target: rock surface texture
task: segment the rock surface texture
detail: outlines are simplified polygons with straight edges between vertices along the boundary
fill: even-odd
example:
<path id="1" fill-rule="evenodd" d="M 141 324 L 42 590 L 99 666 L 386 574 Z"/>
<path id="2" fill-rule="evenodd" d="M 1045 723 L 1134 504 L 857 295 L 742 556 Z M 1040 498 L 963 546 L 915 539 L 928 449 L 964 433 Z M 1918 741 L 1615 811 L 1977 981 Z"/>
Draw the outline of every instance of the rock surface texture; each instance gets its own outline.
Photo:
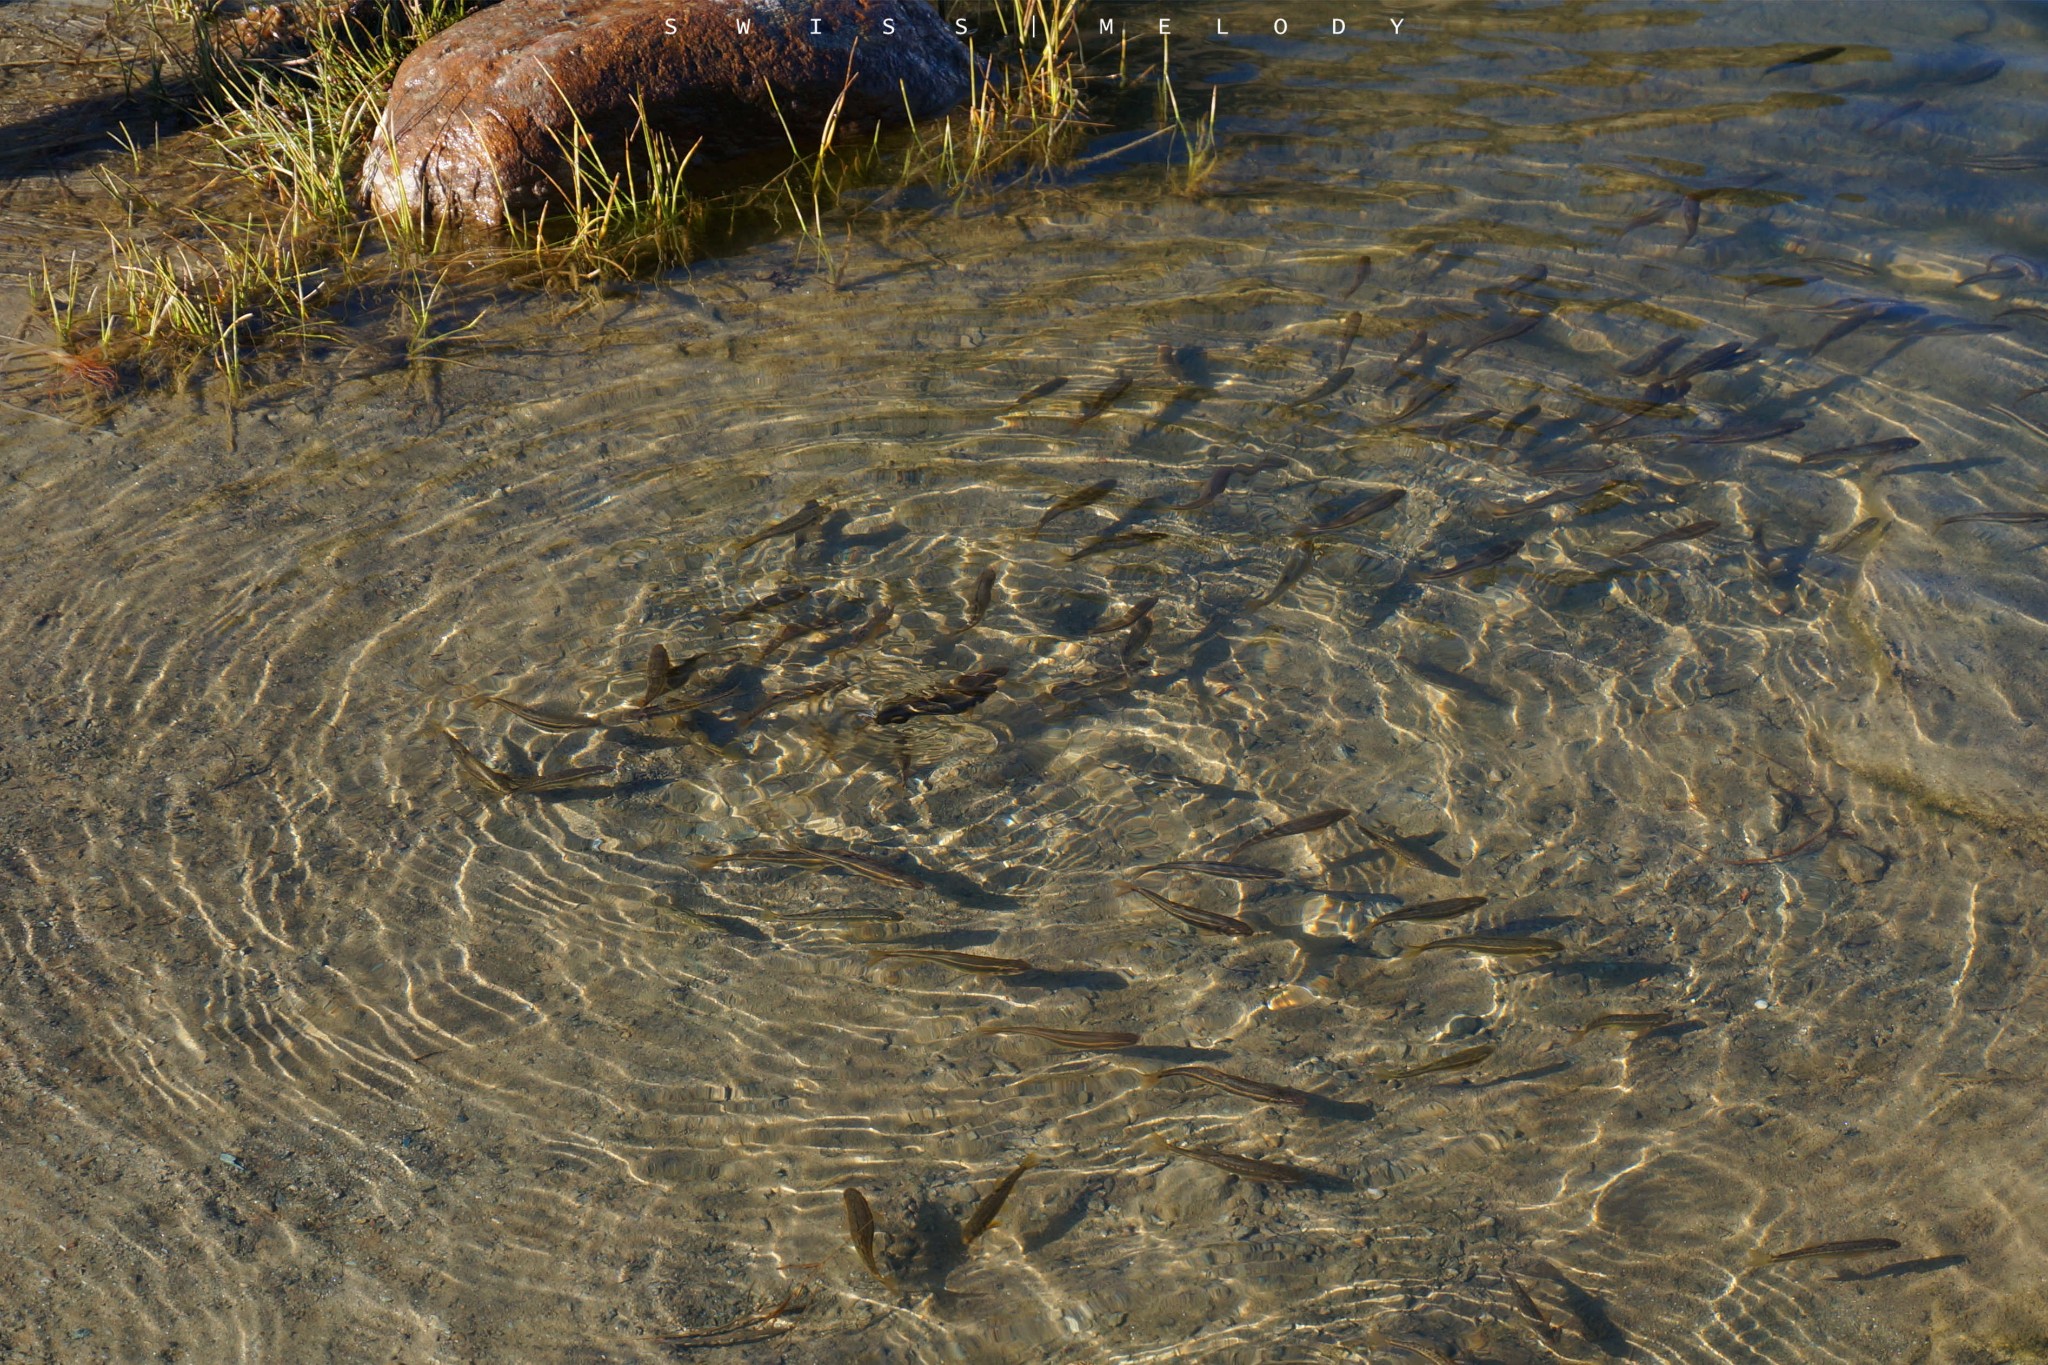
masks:
<path id="1" fill-rule="evenodd" d="M 373 211 L 490 227 L 560 197 L 574 117 L 606 153 L 624 148 L 643 104 L 651 126 L 682 151 L 697 145 L 695 164 L 787 144 L 779 112 L 800 139 L 821 127 L 844 87 L 842 123 L 869 126 L 940 115 L 968 94 L 968 51 L 926 0 L 504 0 L 460 21 L 412 53 L 400 67 L 363 171 L 363 190 Z"/>

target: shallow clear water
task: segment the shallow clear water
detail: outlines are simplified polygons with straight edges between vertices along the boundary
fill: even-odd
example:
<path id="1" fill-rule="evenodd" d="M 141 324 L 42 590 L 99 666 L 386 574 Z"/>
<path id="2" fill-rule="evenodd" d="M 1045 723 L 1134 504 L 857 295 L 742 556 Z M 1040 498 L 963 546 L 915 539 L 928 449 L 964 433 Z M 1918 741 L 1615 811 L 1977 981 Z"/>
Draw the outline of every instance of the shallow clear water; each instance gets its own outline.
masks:
<path id="1" fill-rule="evenodd" d="M 2025 274 L 1958 286 L 2000 252 L 2048 258 L 2040 160 L 2048 13 L 2021 5 L 1561 5 L 1411 9 L 1401 35 L 1250 37 L 1285 9 L 1246 7 L 1172 55 L 1181 94 L 1220 89 L 1222 165 L 1199 197 L 1175 194 L 1146 150 L 942 210 L 894 199 L 837 236 L 838 288 L 797 243 L 770 243 L 582 312 L 507 301 L 438 368 L 315 363 L 254 393 L 232 423 L 211 390 L 82 412 L 13 374 L 1 418 L 0 687 L 14 713 L 0 757 L 0 1109 L 7 1135 L 0 1342 L 20 1359 L 657 1360 L 660 1334 L 723 1325 L 804 1289 L 784 1334 L 691 1353 L 730 1360 L 2048 1360 L 2039 1073 L 2047 526 L 1944 519 L 2047 508 L 2042 284 Z M 1359 819 L 1247 850 L 1278 883 L 1148 874 L 1155 890 L 1256 924 L 1253 937 L 1199 934 L 1112 887 L 1141 865 L 1219 853 L 1273 822 L 1336 805 Z M 552 735 L 475 697 L 589 712 L 634 704 L 652 645 L 706 658 L 682 718 Z M 1666 372 L 1728 340 L 1756 352 L 1630 424 L 1590 433 L 1649 383 L 1617 368 L 1675 336 Z M 691 859 L 792 843 L 865 853 L 923 879 L 914 891 L 802 868 Z M 567 793 L 489 797 L 462 782 L 439 728 L 506 770 L 612 769 Z M 999 665 L 998 694 L 965 714 L 872 725 L 879 705 Z M 1271 1186 L 1147 1148 L 1151 1136 L 1314 1168 L 1323 1186 Z M 1274 601 L 1307 518 L 1395 486 L 1404 502 L 1340 532 Z M 1305 1113 L 1146 1073 L 1184 1061 L 1319 1093 Z M 1094 1055 L 974 1030 L 990 1022 L 1136 1031 L 1142 1047 Z M 1026 957 L 1037 973 L 987 978 L 868 953 L 884 945 Z M 1400 952 L 1453 933 L 1555 938 L 1550 958 Z M 893 1293 L 849 1249 L 841 1190 L 872 1202 Z M 963 1250 L 961 1221 L 1026 1153 L 1037 1155 L 993 1231 Z M 1865 1237 L 1897 1250 L 1746 1270 L 1749 1254 Z M 1453 921 L 1365 926 L 1399 904 L 1472 894 L 1488 904 Z M 811 499 L 833 511 L 820 534 L 735 546 Z M 773 916 L 850 905 L 900 911 L 900 923 L 809 927 Z M 1472 1070 L 1377 1078 L 1482 1043 L 1496 1050 Z M 1917 449 L 1801 465 L 1800 455 L 1910 435 Z M 1113 494 L 1029 533 L 1062 494 L 1113 477 Z M 1086 632 L 1155 596 L 1150 640 Z M 1524 544 L 1498 567 L 1421 578 L 1508 536 Z M 1218 463 L 1276 463 L 1184 511 Z M 732 625 L 721 616 L 786 583 L 810 597 Z M 1574 1031 L 1604 1013 L 1656 1013 L 1655 1032 Z M 1001 574 L 982 622 L 959 630 L 985 566 Z M 1529 332 L 1459 355 L 1520 311 L 1545 314 Z M 1071 559 L 1112 526 L 1163 537 Z M 857 648 L 847 637 L 882 602 L 896 628 Z M 1303 403 L 1333 372 L 1354 309 L 1349 382 Z M 785 621 L 833 624 L 758 661 Z M 844 684 L 736 725 L 771 694 Z M 1075 420 L 1119 372 L 1132 386 L 1092 421 Z M 1833 43 L 1833 61 L 1766 73 L 1771 63 Z M 1642 539 L 1701 520 L 1706 532 L 1633 554 Z"/>

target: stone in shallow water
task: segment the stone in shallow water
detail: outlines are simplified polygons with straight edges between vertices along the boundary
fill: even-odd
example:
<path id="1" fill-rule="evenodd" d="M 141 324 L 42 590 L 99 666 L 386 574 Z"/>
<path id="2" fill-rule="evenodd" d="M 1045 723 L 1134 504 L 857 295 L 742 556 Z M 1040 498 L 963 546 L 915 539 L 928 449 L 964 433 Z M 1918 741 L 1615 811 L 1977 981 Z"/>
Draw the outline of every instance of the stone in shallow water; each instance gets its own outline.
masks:
<path id="1" fill-rule="evenodd" d="M 968 50 L 924 0 L 505 0 L 466 18 L 414 51 L 401 66 L 365 164 L 362 187 L 373 211 L 490 227 L 561 197 L 573 113 L 601 151 L 623 148 L 644 104 L 650 125 L 682 151 L 698 144 L 694 164 L 787 145 L 783 118 L 800 141 L 815 136 L 844 88 L 843 124 L 870 126 L 938 116 L 968 94 Z"/>
<path id="2" fill-rule="evenodd" d="M 1832 843 L 1823 858 L 1823 869 L 1830 874 L 1856 884 L 1868 884 L 1881 880 L 1888 866 L 1888 861 L 1884 856 L 1855 841 L 1843 840 Z"/>

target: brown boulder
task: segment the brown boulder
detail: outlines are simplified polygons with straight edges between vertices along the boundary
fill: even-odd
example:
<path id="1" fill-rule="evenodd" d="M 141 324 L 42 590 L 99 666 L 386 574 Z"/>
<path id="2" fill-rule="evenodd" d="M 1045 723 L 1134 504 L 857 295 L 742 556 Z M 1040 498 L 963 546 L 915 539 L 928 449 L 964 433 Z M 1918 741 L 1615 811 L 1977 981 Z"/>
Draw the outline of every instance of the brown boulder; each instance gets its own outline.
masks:
<path id="1" fill-rule="evenodd" d="M 694 164 L 787 145 L 777 108 L 800 139 L 816 134 L 844 87 L 843 124 L 872 126 L 940 115 L 968 94 L 968 51 L 926 0 L 504 0 L 456 23 L 403 61 L 365 163 L 362 185 L 369 204 L 379 214 L 419 213 L 443 221 L 489 226 L 558 198 L 555 186 L 567 183 L 564 145 L 577 118 L 603 152 L 622 150 L 644 104 L 650 125 L 682 151 L 697 146 Z"/>

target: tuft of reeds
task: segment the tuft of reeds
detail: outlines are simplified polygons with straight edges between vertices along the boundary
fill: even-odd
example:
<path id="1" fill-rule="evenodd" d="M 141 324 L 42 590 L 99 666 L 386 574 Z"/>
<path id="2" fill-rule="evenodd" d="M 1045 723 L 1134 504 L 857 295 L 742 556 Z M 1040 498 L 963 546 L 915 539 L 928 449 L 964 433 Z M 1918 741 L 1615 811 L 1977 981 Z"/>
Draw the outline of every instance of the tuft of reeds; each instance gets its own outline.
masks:
<path id="1" fill-rule="evenodd" d="M 1173 151 L 1178 149 L 1181 160 L 1171 173 L 1176 192 L 1189 196 L 1198 195 L 1213 175 L 1220 161 L 1216 133 L 1218 110 L 1218 90 L 1212 86 L 1209 112 L 1190 121 L 1183 113 L 1170 78 L 1170 62 L 1163 56 L 1161 67 L 1162 128 L 1171 133 L 1168 163 L 1172 165 Z"/>

